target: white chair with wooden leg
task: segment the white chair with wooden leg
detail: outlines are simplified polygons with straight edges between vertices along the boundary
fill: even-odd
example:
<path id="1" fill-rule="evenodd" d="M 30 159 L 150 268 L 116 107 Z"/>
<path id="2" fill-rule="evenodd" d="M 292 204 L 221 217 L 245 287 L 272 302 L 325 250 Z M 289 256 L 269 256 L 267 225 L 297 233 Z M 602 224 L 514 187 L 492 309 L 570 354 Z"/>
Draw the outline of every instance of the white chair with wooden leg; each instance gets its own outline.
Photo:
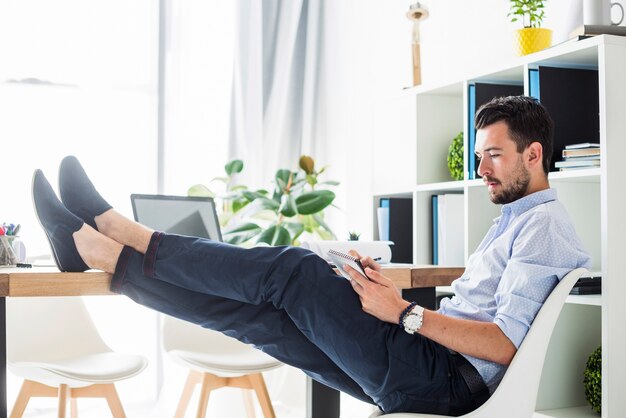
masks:
<path id="1" fill-rule="evenodd" d="M 492 418 L 496 417 L 519 418 L 531 418 L 534 413 L 542 370 L 550 340 L 558 318 L 569 293 L 579 278 L 589 271 L 580 268 L 572 271 L 565 276 L 548 297 L 537 315 L 498 387 L 489 399 L 480 407 L 474 411 L 462 416 L 462 418 Z M 406 413 L 401 413 L 382 415 L 377 411 L 369 418 L 440 418 L 440 415 L 433 415 Z"/>
<path id="2" fill-rule="evenodd" d="M 252 405 L 249 390 L 253 390 L 256 394 L 265 418 L 275 418 L 275 414 L 272 406 L 262 373 L 280 367 L 282 363 L 261 351 L 218 332 L 206 329 L 194 324 L 164 315 L 162 336 L 163 348 L 174 361 L 190 369 L 188 377 L 176 411 L 175 418 L 183 418 L 196 386 L 200 384 L 199 402 L 196 417 L 205 418 L 209 396 L 212 390 L 224 387 L 235 387 L 244 389 L 244 400 L 249 417 L 254 417 L 254 409 Z"/>
<path id="3" fill-rule="evenodd" d="M 118 381 L 137 375 L 147 366 L 147 361 L 143 356 L 113 352 L 101 338 L 81 298 L 77 297 L 18 297 L 6 299 L 7 319 L 7 360 L 9 371 L 25 379 L 11 412 L 10 418 L 18 418 L 22 416 L 31 397 L 58 397 L 58 418 L 66 417 L 67 403 L 69 399 L 72 418 L 78 417 L 76 398 L 99 397 L 105 398 L 114 418 L 125 418 L 125 413 L 114 385 Z"/>

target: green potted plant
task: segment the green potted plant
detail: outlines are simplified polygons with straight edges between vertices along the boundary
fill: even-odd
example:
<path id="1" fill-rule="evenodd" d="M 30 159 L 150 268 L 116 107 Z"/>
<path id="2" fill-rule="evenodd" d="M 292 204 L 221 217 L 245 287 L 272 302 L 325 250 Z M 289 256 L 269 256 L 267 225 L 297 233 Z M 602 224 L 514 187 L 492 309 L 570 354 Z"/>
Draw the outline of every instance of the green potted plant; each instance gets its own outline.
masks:
<path id="1" fill-rule="evenodd" d="M 460 132 L 453 140 L 448 150 L 447 161 L 449 171 L 451 176 L 453 180 L 463 180 L 464 176 L 463 146 L 463 132 Z"/>
<path id="2" fill-rule="evenodd" d="M 218 196 L 203 184 L 197 184 L 189 188 L 188 195 L 213 197 L 223 202 L 218 214 L 225 241 L 232 244 L 248 246 L 260 243 L 271 245 L 298 245 L 300 236 L 304 233 L 323 240 L 336 239 L 335 235 L 324 220 L 324 210 L 331 205 L 335 197 L 333 192 L 319 186 L 337 186 L 338 182 L 329 180 L 320 182 L 319 176 L 325 171 L 326 167 L 316 170 L 314 159 L 308 156 L 301 156 L 299 160 L 299 170 L 293 172 L 287 169 L 281 169 L 276 172 L 274 179 L 274 188 L 271 192 L 265 189 L 251 190 L 245 185 L 237 184 L 236 177 L 245 168 L 242 160 L 233 160 L 225 165 L 226 176 L 213 179 L 224 184 L 226 189 Z"/>
<path id="3" fill-rule="evenodd" d="M 601 385 L 602 381 L 601 372 L 602 354 L 601 345 L 589 356 L 584 373 L 584 381 L 585 396 L 589 404 L 597 413 L 601 413 Z"/>
<path id="4" fill-rule="evenodd" d="M 518 55 L 525 55 L 545 49 L 551 46 L 552 38 L 552 32 L 550 29 L 540 28 L 545 16 L 544 4 L 546 0 L 510 0 L 510 10 L 507 16 L 511 18 L 511 22 L 517 22 L 521 20 L 524 28 L 516 30 L 515 35 L 515 42 L 517 47 Z"/>

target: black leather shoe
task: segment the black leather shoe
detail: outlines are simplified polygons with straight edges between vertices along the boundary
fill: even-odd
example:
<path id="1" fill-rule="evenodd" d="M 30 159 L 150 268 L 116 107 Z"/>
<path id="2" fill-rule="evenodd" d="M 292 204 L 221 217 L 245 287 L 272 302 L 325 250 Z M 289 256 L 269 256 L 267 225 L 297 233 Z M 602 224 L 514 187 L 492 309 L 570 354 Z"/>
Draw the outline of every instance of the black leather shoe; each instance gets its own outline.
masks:
<path id="1" fill-rule="evenodd" d="M 99 215 L 112 208 L 101 196 L 96 190 L 77 158 L 73 156 L 67 156 L 61 161 L 59 172 L 59 188 L 61 200 L 67 209 L 92 227 L 97 230 L 96 224 L 94 218 Z"/>
<path id="2" fill-rule="evenodd" d="M 37 169 L 34 173 L 32 183 L 32 197 L 36 215 L 47 236 L 55 261 L 59 269 L 64 272 L 81 272 L 89 269 L 80 256 L 75 245 L 72 234 L 81 228 L 84 222 L 65 208 L 56 195 L 41 170 Z"/>

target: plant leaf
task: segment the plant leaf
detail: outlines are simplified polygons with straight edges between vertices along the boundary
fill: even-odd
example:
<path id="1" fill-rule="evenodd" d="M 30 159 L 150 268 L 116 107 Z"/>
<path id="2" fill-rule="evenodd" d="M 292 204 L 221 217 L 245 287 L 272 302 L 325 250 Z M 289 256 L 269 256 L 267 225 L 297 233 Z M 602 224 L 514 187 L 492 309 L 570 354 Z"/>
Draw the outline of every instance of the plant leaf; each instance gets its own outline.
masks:
<path id="1" fill-rule="evenodd" d="M 187 194 L 188 196 L 199 197 L 209 197 L 214 198 L 215 194 L 209 189 L 205 186 L 201 184 L 197 184 L 192 186 L 188 189 Z"/>
<path id="2" fill-rule="evenodd" d="M 329 234 L 330 234 L 330 238 L 324 238 L 328 240 L 331 239 L 335 240 L 336 238 L 335 234 L 334 233 L 328 225 L 323 219 L 323 214 L 317 213 L 319 214 L 316 214 L 312 215 L 314 219 L 320 227 L 324 230 Z"/>
<path id="3" fill-rule="evenodd" d="M 295 241 L 304 231 L 304 225 L 300 223 L 290 222 L 286 222 L 282 224 L 286 229 L 287 229 L 290 234 L 292 238 L 292 241 Z"/>
<path id="4" fill-rule="evenodd" d="M 304 193 L 296 198 L 296 204 L 298 213 L 306 215 L 309 214 L 313 214 L 321 211 L 329 205 L 331 204 L 335 197 L 335 195 L 332 191 L 326 190 L 316 190 L 310 192 Z"/>
<path id="5" fill-rule="evenodd" d="M 263 197 L 256 199 L 246 206 L 241 212 L 241 217 L 251 216 L 262 211 L 267 210 L 274 212 L 274 213 L 278 211 L 279 203 L 271 199 Z"/>
<path id="6" fill-rule="evenodd" d="M 232 176 L 233 174 L 240 173 L 243 169 L 243 161 L 241 160 L 232 160 L 225 165 L 225 170 L 228 176 Z"/>
<path id="7" fill-rule="evenodd" d="M 291 174 L 292 174 L 290 170 L 284 169 L 280 169 L 276 172 L 275 179 L 277 188 L 280 190 L 281 194 L 287 187 Z"/>
<path id="8" fill-rule="evenodd" d="M 314 230 L 318 225 L 313 218 L 313 216 L 309 215 L 301 215 L 301 221 L 303 225 L 305 231 L 309 233 L 313 233 Z"/>
<path id="9" fill-rule="evenodd" d="M 243 243 L 258 235 L 262 230 L 262 228 L 256 224 L 252 223 L 243 223 L 233 228 L 228 230 L 223 233 L 225 241 L 231 244 L 236 245 Z"/>
<path id="10" fill-rule="evenodd" d="M 209 182 L 219 181 L 225 183 L 229 182 L 227 177 L 215 177 Z"/>
<path id="11" fill-rule="evenodd" d="M 237 213 L 240 210 L 246 206 L 250 203 L 247 199 L 234 199 L 232 203 L 232 209 L 233 213 Z"/>
<path id="12" fill-rule="evenodd" d="M 264 199 L 267 197 L 261 193 L 257 192 L 254 192 L 246 190 L 241 192 L 242 196 L 246 199 L 251 202 L 257 199 Z"/>
<path id="13" fill-rule="evenodd" d="M 248 217 L 262 221 L 266 221 L 270 223 L 274 223 L 276 222 L 278 217 L 278 213 L 276 211 L 268 210 L 262 210 Z"/>
<path id="14" fill-rule="evenodd" d="M 272 225 L 261 233 L 259 237 L 257 242 L 263 242 L 273 246 L 290 245 L 291 243 L 291 238 L 290 234 L 287 229 L 280 225 Z"/>
<path id="15" fill-rule="evenodd" d="M 334 234 L 332 234 L 332 233 L 320 228 L 316 228 L 318 229 L 315 229 L 315 233 L 323 240 L 336 240 L 336 238 Z"/>
<path id="16" fill-rule="evenodd" d="M 284 194 L 281 198 L 281 203 L 279 209 L 278 207 L 278 211 L 282 214 L 287 217 L 291 217 L 297 215 L 297 210 L 295 200 L 292 194 Z"/>

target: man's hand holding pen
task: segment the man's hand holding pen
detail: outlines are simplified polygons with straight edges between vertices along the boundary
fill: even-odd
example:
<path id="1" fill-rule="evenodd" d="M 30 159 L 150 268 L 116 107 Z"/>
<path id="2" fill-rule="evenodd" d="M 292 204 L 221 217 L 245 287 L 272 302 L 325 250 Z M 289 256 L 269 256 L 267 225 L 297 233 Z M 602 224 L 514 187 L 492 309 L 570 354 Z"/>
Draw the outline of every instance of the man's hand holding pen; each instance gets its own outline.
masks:
<path id="1" fill-rule="evenodd" d="M 402 299 L 400 292 L 392 281 L 381 273 L 381 266 L 368 256 L 362 257 L 354 250 L 348 252 L 353 256 L 358 257 L 365 270 L 367 278 L 347 265 L 345 270 L 350 274 L 352 287 L 359 296 L 363 310 L 381 320 L 392 323 L 397 323 L 400 314 L 406 307 L 409 303 Z"/>

